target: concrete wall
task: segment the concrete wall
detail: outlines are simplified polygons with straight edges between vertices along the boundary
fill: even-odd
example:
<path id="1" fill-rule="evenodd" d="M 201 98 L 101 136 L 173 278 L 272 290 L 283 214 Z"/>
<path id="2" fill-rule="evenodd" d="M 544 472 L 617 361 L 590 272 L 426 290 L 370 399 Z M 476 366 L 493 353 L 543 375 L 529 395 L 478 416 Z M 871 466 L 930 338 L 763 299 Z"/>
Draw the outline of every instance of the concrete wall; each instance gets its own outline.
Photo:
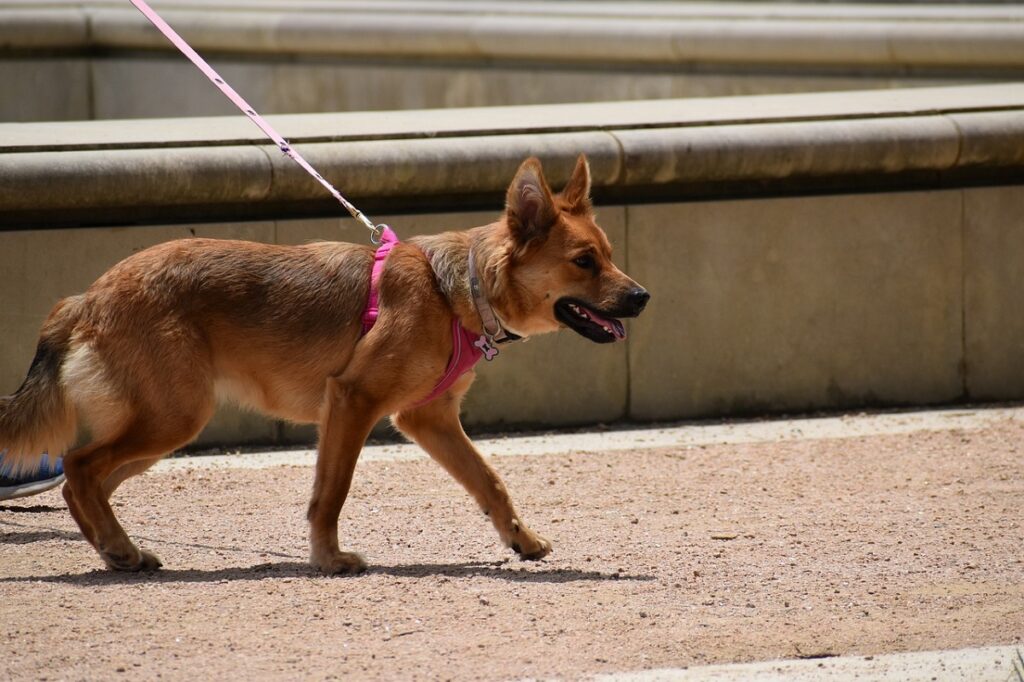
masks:
<path id="1" fill-rule="evenodd" d="M 952 7 L 939 5 L 896 8 L 853 5 L 541 2 L 509 3 L 491 2 L 261 2 L 257 0 L 223 0 L 213 3 L 165 0 L 155 6 L 263 114 L 508 105 L 807 92 L 988 82 L 1014 78 L 1024 65 L 1024 10 L 1011 6 Z M 6 87 L 0 102 L 0 121 L 69 120 L 230 114 L 229 104 L 124 0 L 60 1 L 0 0 L 0 76 Z"/>
<path id="2" fill-rule="evenodd" d="M 482 365 L 465 407 L 465 422 L 475 428 L 515 425 L 550 426 L 636 420 L 642 421 L 871 406 L 941 404 L 964 400 L 1024 399 L 1024 264 L 1024 189 L 1014 186 L 937 191 L 599 207 L 600 221 L 612 239 L 617 261 L 654 294 L 648 312 L 630 323 L 627 343 L 600 347 L 566 331 L 506 347 L 496 362 Z M 58 298 L 81 290 L 117 260 L 152 243 L 193 235 L 289 243 L 318 239 L 365 240 L 363 229 L 350 220 L 314 219 L 201 225 L 0 232 L 0 349 L 0 391 L 16 389 L 33 355 L 37 328 Z M 286 426 L 225 408 L 202 436 L 203 443 L 300 442 L 312 439 L 313 429 Z M 380 216 L 406 236 L 488 223 L 495 212 Z"/>
<path id="3" fill-rule="evenodd" d="M 211 59 L 222 76 L 263 114 L 420 109 L 717 96 L 887 88 L 993 81 L 990 75 L 963 73 L 912 76 L 877 74 L 825 74 L 794 71 L 782 74 L 769 71 L 706 73 L 675 69 L 671 72 L 649 67 L 588 68 L 572 65 L 423 64 L 423 60 L 394 63 L 373 63 L 350 58 L 333 58 L 328 62 L 310 59 L 281 63 L 278 58 L 224 56 Z M 230 115 L 232 106 L 192 66 L 176 54 L 133 58 L 115 56 L 72 58 L 7 57 L 0 62 L 0 75 L 10 96 L 0 99 L 0 121 L 33 121 Z"/>
<path id="4" fill-rule="evenodd" d="M 992 188 L 972 190 L 964 195 L 964 232 L 966 236 L 963 248 L 964 276 L 964 360 L 967 396 L 979 400 L 1020 400 L 1024 395 L 1024 291 L 1024 186 L 1004 189 Z"/>
<path id="5" fill-rule="evenodd" d="M 631 207 L 629 211 L 629 255 L 634 274 L 657 293 L 650 305 L 651 319 L 639 323 L 630 347 L 631 416 L 640 420 L 874 405 L 942 403 L 965 398 L 964 297 L 964 247 L 976 239 L 967 229 L 964 205 L 974 190 L 774 199 Z M 1009 210 L 979 218 L 991 227 L 1017 220 Z M 999 196 L 1019 194 L 1019 188 L 1006 188 Z"/>

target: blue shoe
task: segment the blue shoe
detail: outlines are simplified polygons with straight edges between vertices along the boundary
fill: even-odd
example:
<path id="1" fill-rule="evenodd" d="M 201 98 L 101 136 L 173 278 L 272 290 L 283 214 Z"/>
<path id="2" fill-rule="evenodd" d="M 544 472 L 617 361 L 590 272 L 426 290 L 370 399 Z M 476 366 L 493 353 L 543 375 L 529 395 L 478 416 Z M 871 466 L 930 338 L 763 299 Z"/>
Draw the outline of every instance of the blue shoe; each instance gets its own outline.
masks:
<path id="1" fill-rule="evenodd" d="M 51 467 L 47 455 L 42 459 L 37 470 L 21 476 L 16 477 L 5 470 L 2 453 L 0 451 L 0 501 L 8 500 L 36 494 L 58 486 L 65 480 L 61 459 L 57 458 Z"/>

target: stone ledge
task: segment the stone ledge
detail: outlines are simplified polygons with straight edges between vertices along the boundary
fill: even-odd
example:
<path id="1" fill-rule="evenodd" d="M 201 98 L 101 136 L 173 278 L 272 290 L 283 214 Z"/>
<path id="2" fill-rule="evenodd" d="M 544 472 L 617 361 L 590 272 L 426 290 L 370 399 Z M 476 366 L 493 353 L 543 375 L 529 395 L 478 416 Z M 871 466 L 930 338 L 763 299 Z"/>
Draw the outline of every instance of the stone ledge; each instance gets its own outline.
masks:
<path id="1" fill-rule="evenodd" d="M 1002 69 L 1024 66 L 1024 12 L 1013 6 L 983 6 L 975 9 L 917 5 L 898 9 L 827 5 L 811 8 L 789 5 L 778 8 L 700 5 L 690 8 L 660 8 L 645 2 L 631 9 L 610 8 L 604 3 L 528 3 L 515 13 L 494 3 L 353 3 L 326 5 L 322 3 L 236 2 L 204 4 L 178 1 L 158 3 L 159 11 L 199 50 L 221 53 L 267 53 L 456 59 L 540 60 L 557 62 L 700 64 L 780 64 L 814 66 L 985 68 Z M 8 51 L 42 49 L 173 50 L 134 8 L 109 1 L 28 3 L 0 1 L 0 47 Z"/>
<path id="2" fill-rule="evenodd" d="M 833 94 L 648 102 L 412 112 L 391 115 L 301 115 L 282 117 L 284 132 L 309 161 L 353 200 L 377 200 L 377 205 L 423 206 L 455 197 L 499 196 L 521 159 L 533 154 L 543 159 L 555 185 L 566 179 L 578 152 L 590 155 L 596 192 L 622 197 L 666 190 L 673 197 L 721 194 L 721 189 L 755 195 L 773 192 L 773 182 L 789 187 L 827 182 L 832 190 L 858 190 L 883 178 L 915 177 L 918 186 L 940 187 L 983 175 L 986 182 L 1018 182 L 1024 168 L 1024 84 L 844 94 L 845 114 Z M 0 125 L 0 227 L 15 228 L 48 223 L 73 224 L 77 213 L 112 213 L 124 220 L 237 218 L 261 210 L 289 216 L 299 204 L 326 212 L 336 209 L 321 188 L 239 116 L 222 119 Z M 711 115 L 721 103 L 722 117 Z"/>
<path id="3" fill-rule="evenodd" d="M 550 134 L 576 132 L 859 120 L 991 112 L 1016 111 L 1024 106 L 1024 82 L 966 86 L 747 96 L 417 110 L 275 115 L 266 117 L 290 141 L 296 145 L 326 142 L 420 139 L 519 134 Z M 228 116 L 0 124 L 0 153 L 266 144 L 265 135 L 240 114 Z"/>

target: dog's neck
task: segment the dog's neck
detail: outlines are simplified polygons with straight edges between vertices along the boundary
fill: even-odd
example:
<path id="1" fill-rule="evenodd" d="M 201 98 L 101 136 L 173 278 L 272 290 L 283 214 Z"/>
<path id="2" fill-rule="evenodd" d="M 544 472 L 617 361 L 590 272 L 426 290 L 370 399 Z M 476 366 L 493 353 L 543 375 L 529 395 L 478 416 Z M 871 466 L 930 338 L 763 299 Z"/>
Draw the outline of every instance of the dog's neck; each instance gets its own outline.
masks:
<path id="1" fill-rule="evenodd" d="M 501 310 L 496 306 L 491 294 L 495 285 L 493 268 L 488 267 L 494 251 L 487 238 L 493 225 L 465 231 L 449 232 L 428 236 L 415 237 L 409 240 L 424 251 L 433 270 L 439 288 L 448 301 L 454 313 L 466 329 L 490 336 L 496 332 L 497 339 L 503 339 L 507 332 L 501 317 Z M 478 291 L 475 297 L 470 270 L 470 257 L 473 258 Z M 508 330 L 509 340 L 520 337 Z"/>
<path id="2" fill-rule="evenodd" d="M 479 269 L 476 250 L 471 244 L 467 258 L 470 289 L 475 309 L 482 325 L 483 333 L 491 344 L 501 344 L 522 339 L 520 335 L 508 331 L 496 314 L 488 298 Z"/>

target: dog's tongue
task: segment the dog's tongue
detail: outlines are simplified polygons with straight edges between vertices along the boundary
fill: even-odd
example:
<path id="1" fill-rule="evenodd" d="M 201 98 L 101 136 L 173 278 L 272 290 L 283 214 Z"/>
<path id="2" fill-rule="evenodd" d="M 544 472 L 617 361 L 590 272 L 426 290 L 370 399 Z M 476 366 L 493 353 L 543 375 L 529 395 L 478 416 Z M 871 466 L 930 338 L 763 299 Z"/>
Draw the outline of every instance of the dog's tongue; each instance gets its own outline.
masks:
<path id="1" fill-rule="evenodd" d="M 587 313 L 592 321 L 610 330 L 616 340 L 622 340 L 626 338 L 626 332 L 622 323 L 616 319 L 606 319 L 597 314 L 593 310 L 587 309 Z"/>

